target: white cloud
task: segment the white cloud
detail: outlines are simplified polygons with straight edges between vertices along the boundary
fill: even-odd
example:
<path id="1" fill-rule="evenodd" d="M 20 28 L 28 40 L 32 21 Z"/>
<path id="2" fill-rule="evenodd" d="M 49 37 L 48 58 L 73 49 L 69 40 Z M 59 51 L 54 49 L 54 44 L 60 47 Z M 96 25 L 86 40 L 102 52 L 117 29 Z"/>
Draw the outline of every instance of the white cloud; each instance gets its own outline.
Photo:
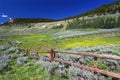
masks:
<path id="1" fill-rule="evenodd" d="M 8 17 L 8 15 L 1 14 L 3 15 L 0 16 L 4 18 Z"/>
<path id="2" fill-rule="evenodd" d="M 0 25 L 2 24 L 4 23 L 0 23 Z"/>
<path id="3" fill-rule="evenodd" d="M 10 21 L 12 18 L 9 18 Z"/>

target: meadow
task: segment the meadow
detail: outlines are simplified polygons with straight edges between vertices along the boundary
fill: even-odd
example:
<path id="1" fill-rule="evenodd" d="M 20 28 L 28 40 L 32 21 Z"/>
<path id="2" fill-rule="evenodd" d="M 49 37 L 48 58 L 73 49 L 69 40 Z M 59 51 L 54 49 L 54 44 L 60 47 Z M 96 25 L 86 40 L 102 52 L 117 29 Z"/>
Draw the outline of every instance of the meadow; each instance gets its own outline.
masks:
<path id="1" fill-rule="evenodd" d="M 23 43 L 20 46 L 20 47 L 32 50 L 41 51 L 46 51 L 52 48 L 59 49 L 57 50 L 62 50 L 78 47 L 78 46 L 82 47 L 87 46 L 87 47 L 100 46 L 118 45 L 120 44 L 120 35 L 119 31 L 117 32 L 102 33 L 98 34 L 89 34 L 81 36 L 72 37 L 60 39 L 54 39 L 55 37 L 59 37 L 51 34 L 43 34 L 45 33 L 37 34 L 28 35 L 14 36 L 5 36 L 1 38 L 3 38 L 15 41 L 20 41 Z M 66 35 L 70 33 L 68 33 L 64 35 L 68 36 Z"/>
<path id="2" fill-rule="evenodd" d="M 87 33 L 86 35 L 82 35 L 80 34 L 76 36 L 75 36 L 78 32 L 75 33 L 75 30 L 72 30 L 68 31 L 64 31 L 63 33 L 59 32 L 51 33 L 53 34 L 45 33 L 45 32 L 43 33 L 27 35 L 19 35 L 13 36 L 15 35 L 7 36 L 1 36 L 1 39 L 7 39 L 13 41 L 19 41 L 23 43 L 18 46 L 25 49 L 29 49 L 32 51 L 39 51 L 39 56 L 43 56 L 47 54 L 43 53 L 40 53 L 42 51 L 47 51 L 52 48 L 60 50 L 68 50 L 75 49 L 75 51 L 82 49 L 82 50 L 86 50 L 91 48 L 96 49 L 97 45 L 98 47 L 101 46 L 119 46 L 120 42 L 120 35 L 119 31 L 115 31 L 104 33 L 103 32 L 99 33 L 96 34 L 96 32 L 92 34 L 85 31 L 80 32 L 83 33 Z M 77 69 L 76 67 L 73 71 L 72 66 L 69 70 L 71 70 L 70 71 L 65 78 L 61 78 L 60 74 L 58 74 L 58 71 L 56 74 L 52 75 L 46 70 L 46 66 L 48 70 L 55 68 L 55 65 L 58 65 L 58 63 L 41 62 L 41 60 L 37 60 L 32 57 L 28 57 L 26 61 L 27 61 L 27 63 L 23 63 L 23 66 L 19 65 L 17 61 L 19 61 L 18 58 L 24 60 L 24 58 L 22 59 L 23 56 L 20 56 L 23 54 L 16 54 L 21 57 L 16 58 L 11 61 L 10 60 L 9 67 L 0 71 L 0 80 L 71 80 L 69 79 L 74 77 L 72 77 L 72 73 L 74 73 L 74 70 L 78 70 Z M 102 69 L 107 69 L 112 70 L 108 66 L 102 63 L 102 60 L 99 60 L 99 67 Z M 117 50 L 113 50 L 110 54 L 115 55 L 119 55 L 120 51 L 118 48 Z M 69 59 L 70 55 L 63 55 L 65 59 Z M 86 64 L 93 65 L 93 61 L 91 59 L 91 61 Z M 1 46 L 3 43 L 4 45 L 4 41 L 0 41 Z M 109 77 L 105 77 L 106 80 L 109 80 Z M 106 50 L 110 49 L 106 47 L 105 50 Z M 89 30 L 91 32 L 96 30 Z M 37 61 L 40 65 L 40 66 L 36 63 Z M 86 73 L 92 74 L 88 72 L 83 74 L 88 74 Z M 103 49 L 103 53 L 107 53 L 104 51 Z M 68 35 L 70 37 L 65 37 Z M 119 68 L 116 70 L 119 71 Z M 58 38 L 61 37 L 62 35 L 62 38 Z M 87 47 L 84 49 L 82 48 Z M 51 32 L 50 29 L 49 31 Z M 107 54 L 109 54 L 108 52 Z M 78 47 L 80 48 L 77 48 Z M 49 67 L 50 66 L 52 67 Z"/>

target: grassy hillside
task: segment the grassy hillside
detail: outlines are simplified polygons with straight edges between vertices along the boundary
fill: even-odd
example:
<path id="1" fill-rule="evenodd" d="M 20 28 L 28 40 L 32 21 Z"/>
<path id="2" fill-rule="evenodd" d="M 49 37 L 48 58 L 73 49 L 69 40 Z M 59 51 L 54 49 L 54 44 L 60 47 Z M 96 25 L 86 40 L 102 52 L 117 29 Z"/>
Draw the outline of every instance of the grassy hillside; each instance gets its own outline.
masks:
<path id="1" fill-rule="evenodd" d="M 52 22 L 54 23 L 49 25 L 49 26 L 46 27 L 53 26 L 53 29 L 59 28 L 63 28 L 67 26 L 66 25 L 68 22 L 67 29 L 69 29 L 88 28 L 113 28 L 120 27 L 119 21 L 120 23 L 120 18 L 117 14 L 117 16 L 106 17 L 102 15 L 108 15 L 118 13 L 120 13 L 120 1 L 118 1 L 116 2 L 109 4 L 104 5 L 95 9 L 91 11 L 86 12 L 82 14 L 71 17 L 67 17 L 69 18 L 61 19 L 65 22 L 62 24 L 58 25 L 56 24 L 59 24 L 59 20 L 60 22 L 61 20 L 48 19 L 40 18 L 18 18 L 14 19 L 14 22 L 10 23 L 8 22 L 3 24 L 3 26 L 18 26 L 16 27 L 21 26 L 31 28 L 32 26 L 34 27 L 33 23 L 34 24 L 39 23 L 41 22 L 44 22 L 44 26 L 46 26 L 46 22 Z M 57 23 L 55 23 L 53 22 L 58 21 Z M 87 15 L 88 19 L 84 17 L 86 17 Z M 67 19 L 71 19 L 70 21 Z M 39 26 L 40 28 L 40 25 L 36 25 Z M 82 18 L 82 19 L 79 18 L 83 17 Z M 72 20 L 73 18 L 73 22 Z"/>
<path id="2" fill-rule="evenodd" d="M 120 26 L 120 16 L 114 16 L 110 17 L 102 16 L 103 17 L 99 17 L 87 19 L 82 18 L 84 19 L 80 19 L 74 20 L 68 23 L 67 28 L 68 29 L 75 29 L 88 28 L 102 28 L 106 29 L 115 28 L 119 28 Z"/>
<path id="3" fill-rule="evenodd" d="M 86 12 L 82 14 L 77 15 L 70 17 L 64 19 L 64 20 L 69 19 L 77 18 L 85 16 L 90 16 L 91 17 L 97 15 L 97 16 L 102 15 L 111 14 L 120 13 L 120 1 L 119 1 L 109 4 L 104 5 L 93 10 Z"/>

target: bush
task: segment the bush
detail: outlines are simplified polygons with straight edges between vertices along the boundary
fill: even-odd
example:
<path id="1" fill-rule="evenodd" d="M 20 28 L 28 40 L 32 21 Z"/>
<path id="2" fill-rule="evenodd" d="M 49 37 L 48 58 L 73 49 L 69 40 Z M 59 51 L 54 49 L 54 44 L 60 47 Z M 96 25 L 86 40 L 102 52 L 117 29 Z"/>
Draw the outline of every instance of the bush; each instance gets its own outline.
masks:
<path id="1" fill-rule="evenodd" d="M 100 17 L 88 19 L 76 20 L 73 21 L 69 23 L 68 24 L 66 29 L 75 29 L 88 28 L 98 28 L 107 29 L 116 28 L 120 27 L 119 21 L 120 23 L 120 17 L 118 16 L 114 16 L 116 17 Z"/>
<path id="2" fill-rule="evenodd" d="M 62 24 L 54 26 L 53 25 L 52 29 L 60 29 L 64 27 L 64 25 Z"/>

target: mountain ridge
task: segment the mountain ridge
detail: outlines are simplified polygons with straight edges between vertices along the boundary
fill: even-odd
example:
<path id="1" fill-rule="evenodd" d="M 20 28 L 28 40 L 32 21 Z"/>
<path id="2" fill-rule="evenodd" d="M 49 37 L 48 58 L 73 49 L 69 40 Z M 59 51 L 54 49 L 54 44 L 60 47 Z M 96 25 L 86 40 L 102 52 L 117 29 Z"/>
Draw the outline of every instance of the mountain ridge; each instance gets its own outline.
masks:
<path id="1" fill-rule="evenodd" d="M 32 23 L 49 22 L 52 22 L 66 20 L 72 19 L 76 19 L 82 17 L 89 16 L 90 17 L 104 15 L 111 14 L 120 13 L 120 1 L 118 1 L 108 4 L 106 4 L 93 10 L 89 11 L 88 11 L 84 13 L 69 17 L 61 19 L 56 20 L 56 19 L 41 18 L 15 18 L 13 22 L 11 23 L 13 24 L 20 24 L 25 23 L 23 24 Z M 11 24 L 9 22 L 4 22 L 6 23 L 0 25 L 4 25 Z"/>
<path id="2" fill-rule="evenodd" d="M 95 10 L 91 10 L 84 13 L 73 16 L 62 19 L 63 20 L 76 18 L 86 16 L 93 17 L 95 15 L 99 16 L 100 15 L 114 14 L 118 12 L 119 14 L 120 12 L 120 1 L 118 0 L 118 1 L 108 4 L 106 4 L 94 9 Z"/>

